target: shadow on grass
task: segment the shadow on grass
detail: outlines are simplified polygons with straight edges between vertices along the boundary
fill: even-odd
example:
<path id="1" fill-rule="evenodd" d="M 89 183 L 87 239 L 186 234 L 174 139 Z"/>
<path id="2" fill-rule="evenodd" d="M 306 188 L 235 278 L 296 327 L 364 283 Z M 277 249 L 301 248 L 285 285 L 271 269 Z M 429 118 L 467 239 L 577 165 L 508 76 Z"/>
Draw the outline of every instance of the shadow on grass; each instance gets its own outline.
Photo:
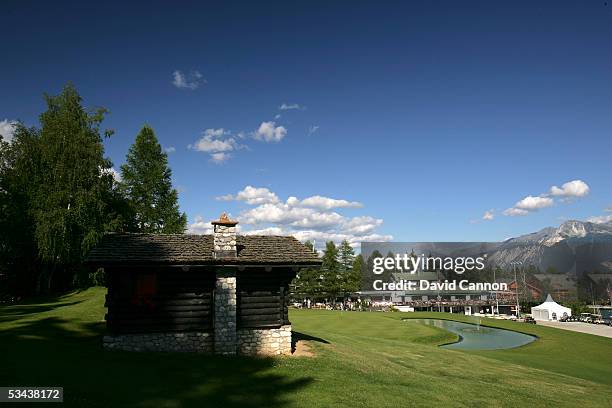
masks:
<path id="1" fill-rule="evenodd" d="M 33 296 L 27 297 L 18 301 L 13 303 L 7 304 L 6 307 L 14 306 L 31 305 L 37 305 L 51 303 L 59 303 L 72 296 L 77 295 L 87 290 L 87 288 L 81 288 L 77 289 L 74 289 L 67 292 L 62 292 L 50 294 Z M 1 308 L 6 306 L 0 306 Z"/>
<path id="2" fill-rule="evenodd" d="M 291 352 L 293 353 L 295 352 L 297 347 L 297 343 L 300 341 L 311 341 L 318 342 L 326 344 L 331 344 L 326 340 L 318 337 L 312 336 L 307 334 L 294 331 L 293 330 L 292 335 Z"/>
<path id="3" fill-rule="evenodd" d="M 23 323 L 0 332 L 1 359 L 3 368 L 0 372 L 0 383 L 13 386 L 64 386 L 65 405 L 74 406 L 188 407 L 192 406 L 233 407 L 279 407 L 287 404 L 288 395 L 307 386 L 312 382 L 312 378 L 297 375 L 289 377 L 277 374 L 274 369 L 275 359 L 267 358 L 228 357 L 182 353 L 140 353 L 104 351 L 100 345 L 105 323 L 77 323 L 56 317 L 52 317 Z"/>
<path id="4" fill-rule="evenodd" d="M 53 310 L 62 307 L 75 305 L 83 301 L 72 301 L 72 302 L 41 304 L 24 304 L 20 303 L 14 305 L 0 306 L 0 321 L 7 321 L 14 320 L 13 318 L 32 314 L 36 314 Z"/>
<path id="5" fill-rule="evenodd" d="M 295 342 L 302 340 L 307 341 L 313 341 L 322 343 L 327 344 L 331 344 L 326 340 L 318 337 L 312 336 L 307 334 L 294 331 L 293 330 L 292 336 L 292 340 Z"/>

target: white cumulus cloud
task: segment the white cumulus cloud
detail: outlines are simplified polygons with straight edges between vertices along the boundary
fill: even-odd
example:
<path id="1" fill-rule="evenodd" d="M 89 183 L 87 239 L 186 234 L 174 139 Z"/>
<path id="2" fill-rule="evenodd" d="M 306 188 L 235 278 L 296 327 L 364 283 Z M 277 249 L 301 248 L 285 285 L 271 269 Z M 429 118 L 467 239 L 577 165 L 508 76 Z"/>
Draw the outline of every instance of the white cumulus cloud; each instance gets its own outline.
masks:
<path id="1" fill-rule="evenodd" d="M 239 201 L 244 201 L 252 205 L 258 205 L 266 203 L 275 203 L 279 201 L 277 195 L 269 190 L 268 188 L 258 188 L 248 185 L 244 189 L 240 191 L 235 195 L 230 194 L 222 196 L 217 197 L 216 199 L 222 201 L 230 201 L 234 200 Z"/>
<path id="2" fill-rule="evenodd" d="M 549 193 L 553 196 L 570 197 L 583 197 L 589 194 L 590 188 L 584 181 L 580 180 L 575 180 L 568 182 L 564 183 L 560 188 L 556 186 L 552 186 Z"/>
<path id="3" fill-rule="evenodd" d="M 383 224 L 383 220 L 368 216 L 358 216 L 349 219 L 345 221 L 342 225 L 342 230 L 347 233 L 354 234 L 370 234 L 377 228 Z"/>
<path id="4" fill-rule="evenodd" d="M 549 189 L 549 192 L 536 196 L 529 195 L 517 202 L 514 206 L 503 211 L 502 213 L 507 216 L 524 216 L 541 209 L 553 206 L 557 202 L 561 202 L 566 203 L 576 199 L 584 197 L 589 194 L 590 188 L 587 183 L 581 180 L 575 180 L 564 183 L 561 187 L 554 185 Z"/>
<path id="5" fill-rule="evenodd" d="M 240 146 L 234 137 L 230 136 L 230 132 L 222 128 L 215 129 L 211 128 L 204 131 L 200 139 L 192 144 L 188 145 L 188 148 L 196 151 L 209 153 L 211 162 L 216 163 L 222 163 L 231 157 L 230 152 L 240 148 Z"/>
<path id="6" fill-rule="evenodd" d="M 529 211 L 533 211 L 544 208 L 552 206 L 554 203 L 553 199 L 548 197 L 536 196 L 527 196 L 521 200 L 516 203 L 514 207 L 520 209 Z"/>
<path id="7" fill-rule="evenodd" d="M 254 135 L 255 139 L 267 142 L 279 142 L 285 137 L 287 133 L 287 129 L 283 126 L 276 126 L 276 122 L 272 121 L 268 121 L 266 122 L 262 122 L 257 130 Z"/>
<path id="8" fill-rule="evenodd" d="M 222 152 L 215 152 L 217 153 L 212 153 L 210 159 L 213 163 L 221 163 L 229 159 L 232 156 L 228 153 Z"/>
<path id="9" fill-rule="evenodd" d="M 329 210 L 335 208 L 358 208 L 364 206 L 358 202 L 339 199 L 335 199 L 318 195 L 316 195 L 304 199 L 300 201 L 293 197 L 288 198 L 288 204 L 295 206 L 298 206 L 314 208 L 322 210 Z"/>
<path id="10" fill-rule="evenodd" d="M 287 235 L 283 229 L 279 227 L 266 227 L 268 228 L 257 229 L 246 231 L 242 234 L 247 235 Z"/>
<path id="11" fill-rule="evenodd" d="M 594 223 L 600 224 L 605 223 L 612 222 L 612 214 L 605 214 L 607 215 L 593 216 L 587 219 L 587 221 Z M 606 213 L 611 213 L 612 211 L 612 205 L 602 209 Z"/>
<path id="12" fill-rule="evenodd" d="M 179 70 L 175 70 L 172 75 L 173 77 L 172 84 L 179 89 L 184 89 L 195 90 L 201 85 L 206 83 L 206 81 L 198 70 L 191 71 L 188 75 Z"/>
<path id="13" fill-rule="evenodd" d="M 285 203 L 265 203 L 242 213 L 241 216 L 242 221 L 247 224 L 271 223 L 284 224 L 289 224 L 297 222 L 301 220 L 303 221 L 315 213 L 315 210 L 302 208 L 289 206 Z"/>
<path id="14" fill-rule="evenodd" d="M 188 233 L 195 234 L 212 234 L 213 232 L 212 224 L 204 219 L 201 215 L 197 215 L 195 218 L 193 223 L 189 224 L 188 229 Z"/>
<path id="15" fill-rule="evenodd" d="M 602 216 L 594 216 L 587 219 L 588 223 L 589 222 L 600 224 L 605 223 L 612 222 L 612 215 L 604 215 Z"/>
<path id="16" fill-rule="evenodd" d="M 10 143 L 12 140 L 15 130 L 17 123 L 18 122 L 6 119 L 1 121 L 0 122 L 0 135 L 2 136 L 3 140 Z"/>
<path id="17" fill-rule="evenodd" d="M 530 213 L 529 212 L 529 211 L 523 209 L 515 208 L 509 208 L 503 211 L 503 213 L 504 215 L 509 216 L 524 216 Z"/>
<path id="18" fill-rule="evenodd" d="M 284 104 L 280 105 L 278 109 L 282 111 L 283 110 L 304 110 L 307 108 L 304 106 L 300 105 L 296 103 L 291 104 L 283 103 Z"/>
<path id="19" fill-rule="evenodd" d="M 489 211 L 485 211 L 484 215 L 482 216 L 482 220 L 489 221 L 493 220 L 494 218 L 494 210 L 487 210 Z"/>
<path id="20" fill-rule="evenodd" d="M 236 194 L 228 194 L 216 198 L 222 201 L 241 201 L 254 206 L 241 212 L 237 218 L 243 226 L 250 226 L 243 234 L 292 235 L 302 241 L 311 240 L 316 240 L 319 247 L 329 240 L 339 242 L 345 239 L 355 247 L 362 241 L 387 241 L 392 240 L 392 236 L 377 233 L 376 230 L 384 224 L 382 219 L 365 215 L 353 217 L 348 217 L 332 210 L 336 208 L 357 208 L 362 207 L 362 203 L 341 199 L 337 199 L 316 195 L 301 200 L 293 196 L 288 197 L 284 202 L 280 200 L 277 194 L 267 188 L 261 187 L 247 186 Z"/>
<path id="21" fill-rule="evenodd" d="M 507 216 L 523 216 L 540 209 L 549 207 L 554 205 L 554 200 L 548 197 L 538 196 L 527 196 L 515 204 L 514 207 L 508 208 L 502 213 Z"/>

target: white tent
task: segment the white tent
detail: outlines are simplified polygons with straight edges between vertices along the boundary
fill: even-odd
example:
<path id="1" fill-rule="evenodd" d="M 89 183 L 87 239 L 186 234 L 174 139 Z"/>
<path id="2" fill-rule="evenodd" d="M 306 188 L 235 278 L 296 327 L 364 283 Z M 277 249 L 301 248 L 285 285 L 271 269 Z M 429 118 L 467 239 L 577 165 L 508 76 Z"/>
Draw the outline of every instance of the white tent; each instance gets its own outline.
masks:
<path id="1" fill-rule="evenodd" d="M 531 312 L 532 316 L 535 320 L 559 320 L 565 313 L 567 316 L 571 316 L 571 309 L 558 304 L 552 298 L 549 293 L 545 301 L 545 302 L 537 306 L 531 308 Z"/>

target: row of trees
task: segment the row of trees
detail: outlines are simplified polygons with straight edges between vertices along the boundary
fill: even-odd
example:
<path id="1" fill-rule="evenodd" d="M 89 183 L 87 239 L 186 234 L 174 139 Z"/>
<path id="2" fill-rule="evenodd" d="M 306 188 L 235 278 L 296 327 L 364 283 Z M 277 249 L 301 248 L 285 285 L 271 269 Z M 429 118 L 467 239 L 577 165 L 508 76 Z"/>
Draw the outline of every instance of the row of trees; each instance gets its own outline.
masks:
<path id="1" fill-rule="evenodd" d="M 9 143 L 0 138 L 0 275 L 13 276 L 15 284 L 11 291 L 21 295 L 61 290 L 90 283 L 91 276 L 83 266 L 84 257 L 105 231 L 121 232 L 183 233 L 186 228 L 186 215 L 179 212 L 177 191 L 173 188 L 166 155 L 149 126 L 144 126 L 129 150 L 125 163 L 121 168 L 121 179 L 114 178 L 111 161 L 104 156 L 103 138 L 112 136 L 112 131 L 102 130 L 101 126 L 107 111 L 103 108 L 88 110 L 83 107 L 82 100 L 74 86 L 68 84 L 58 96 L 45 96 L 47 110 L 41 114 L 39 127 L 16 126 L 13 140 Z"/>
<path id="2" fill-rule="evenodd" d="M 294 298 L 299 299 L 307 298 L 312 300 L 333 301 L 339 298 L 346 298 L 349 294 L 359 290 L 361 282 L 361 271 L 363 261 L 361 255 L 356 256 L 348 241 L 344 240 L 338 247 L 331 241 L 327 242 L 322 255 L 322 265 L 320 269 L 302 269 L 293 282 L 292 291 Z M 306 242 L 306 245 L 316 252 L 311 242 Z"/>

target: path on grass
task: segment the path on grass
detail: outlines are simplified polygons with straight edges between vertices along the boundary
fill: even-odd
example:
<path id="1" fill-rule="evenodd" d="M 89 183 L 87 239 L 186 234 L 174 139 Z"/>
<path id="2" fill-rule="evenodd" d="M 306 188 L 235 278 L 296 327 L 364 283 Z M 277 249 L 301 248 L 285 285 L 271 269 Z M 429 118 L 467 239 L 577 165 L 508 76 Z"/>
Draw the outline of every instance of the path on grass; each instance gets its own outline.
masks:
<path id="1" fill-rule="evenodd" d="M 544 326 L 552 327 L 567 330 L 584 333 L 596 335 L 605 337 L 612 338 L 612 327 L 605 325 L 599 325 L 581 322 L 568 322 L 546 321 L 538 321 L 537 324 Z"/>

